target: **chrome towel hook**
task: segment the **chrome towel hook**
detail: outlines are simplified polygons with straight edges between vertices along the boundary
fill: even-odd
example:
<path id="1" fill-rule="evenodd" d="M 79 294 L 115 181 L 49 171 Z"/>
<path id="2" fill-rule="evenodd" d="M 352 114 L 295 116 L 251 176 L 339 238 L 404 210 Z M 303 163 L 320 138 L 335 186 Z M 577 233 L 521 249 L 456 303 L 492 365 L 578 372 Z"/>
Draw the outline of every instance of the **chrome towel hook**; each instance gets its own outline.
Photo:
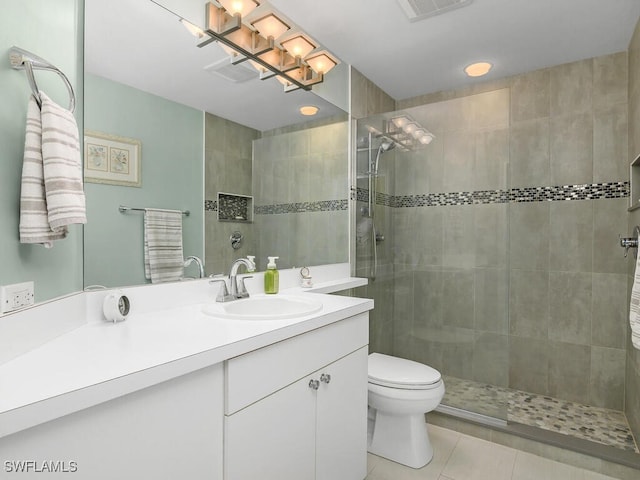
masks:
<path id="1" fill-rule="evenodd" d="M 637 258 L 639 242 L 640 232 L 640 226 L 635 226 L 633 232 L 633 237 L 623 237 L 619 236 L 620 246 L 625 249 L 624 257 L 626 258 L 628 254 L 628 250 L 631 248 L 634 249 L 633 254 L 634 258 L 638 259 Z"/>

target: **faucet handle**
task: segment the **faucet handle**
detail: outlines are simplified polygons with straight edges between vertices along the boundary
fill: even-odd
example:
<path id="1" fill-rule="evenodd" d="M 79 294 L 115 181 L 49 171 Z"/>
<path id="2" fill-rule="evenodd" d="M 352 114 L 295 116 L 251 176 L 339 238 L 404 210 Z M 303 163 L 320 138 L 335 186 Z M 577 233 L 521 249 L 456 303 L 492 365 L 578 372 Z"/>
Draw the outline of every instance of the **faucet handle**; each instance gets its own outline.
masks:
<path id="1" fill-rule="evenodd" d="M 253 276 L 244 276 L 239 279 L 238 287 L 237 298 L 247 298 L 250 296 L 248 291 L 247 291 L 245 283 L 244 283 L 246 279 L 253 278 Z"/>
<path id="2" fill-rule="evenodd" d="M 222 287 L 220 289 L 216 298 L 216 302 L 224 302 L 229 301 L 235 299 L 229 294 L 226 280 L 223 276 L 222 278 L 213 278 L 208 282 L 211 284 L 218 283 L 222 283 Z"/>

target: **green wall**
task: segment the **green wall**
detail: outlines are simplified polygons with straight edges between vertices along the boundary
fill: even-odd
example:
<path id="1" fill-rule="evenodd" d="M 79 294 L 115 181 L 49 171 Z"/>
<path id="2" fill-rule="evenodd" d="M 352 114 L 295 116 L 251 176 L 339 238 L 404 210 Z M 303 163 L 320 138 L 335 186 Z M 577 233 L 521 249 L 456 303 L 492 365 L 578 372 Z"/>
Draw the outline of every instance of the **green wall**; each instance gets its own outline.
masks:
<path id="1" fill-rule="evenodd" d="M 82 125 L 82 36 L 83 1 L 76 0 L 3 0 L 0 18 L 0 107 L 0 158 L 2 162 L 2 173 L 0 179 L 0 280 L 2 285 L 30 280 L 35 281 L 36 302 L 82 289 L 82 227 L 75 225 L 70 227 L 69 237 L 56 243 L 51 250 L 38 245 L 20 245 L 18 232 L 20 187 L 27 101 L 30 94 L 30 89 L 24 72 L 11 69 L 8 60 L 8 50 L 14 45 L 32 52 L 54 64 L 65 72 L 75 89 L 78 99 L 76 113 L 80 129 Z M 49 72 L 37 72 L 36 77 L 40 88 L 61 105 L 68 105 L 68 96 L 63 83 L 57 75 Z"/>
<path id="2" fill-rule="evenodd" d="M 122 214 L 117 210 L 120 204 L 141 208 L 148 207 L 189 210 L 191 215 L 184 218 L 183 229 L 184 256 L 196 255 L 204 259 L 204 243 L 203 130 L 203 112 L 94 75 L 85 74 L 85 127 L 89 130 L 141 140 L 142 176 L 142 188 L 86 183 L 88 224 L 85 228 L 85 285 L 121 286 L 145 283 L 143 260 L 143 214 L 134 212 Z"/>

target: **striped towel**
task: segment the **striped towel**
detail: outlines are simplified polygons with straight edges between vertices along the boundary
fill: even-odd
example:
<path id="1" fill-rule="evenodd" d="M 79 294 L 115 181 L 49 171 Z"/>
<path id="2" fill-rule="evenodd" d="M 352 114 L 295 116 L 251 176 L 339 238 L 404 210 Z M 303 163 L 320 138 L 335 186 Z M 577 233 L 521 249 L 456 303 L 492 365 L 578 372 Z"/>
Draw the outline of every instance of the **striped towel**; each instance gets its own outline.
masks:
<path id="1" fill-rule="evenodd" d="M 634 347 L 640 350 L 640 255 L 639 253 L 636 263 L 634 278 L 631 294 L 630 305 L 630 313 L 629 317 L 632 334 L 631 340 Z"/>
<path id="2" fill-rule="evenodd" d="M 153 283 L 167 282 L 180 280 L 183 276 L 184 270 L 184 264 L 182 238 L 182 211 L 153 209 L 146 208 L 144 215 L 144 252 L 145 276 Z"/>
<path id="3" fill-rule="evenodd" d="M 42 110 L 38 107 L 35 97 L 31 97 L 28 103 L 20 205 L 20 223 L 19 230 L 21 243 L 41 244 L 47 248 L 53 247 L 53 241 L 65 238 L 68 230 L 67 226 L 74 223 L 86 223 L 85 200 L 83 189 L 78 129 L 73 116 L 70 112 L 52 102 L 45 94 L 41 92 Z"/>

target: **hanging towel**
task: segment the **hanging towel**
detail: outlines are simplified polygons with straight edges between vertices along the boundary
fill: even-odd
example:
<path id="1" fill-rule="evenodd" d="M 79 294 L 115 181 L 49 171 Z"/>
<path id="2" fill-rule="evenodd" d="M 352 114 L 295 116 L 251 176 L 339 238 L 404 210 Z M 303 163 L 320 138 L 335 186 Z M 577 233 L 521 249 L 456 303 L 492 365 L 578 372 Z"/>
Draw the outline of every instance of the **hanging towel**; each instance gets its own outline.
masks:
<path id="1" fill-rule="evenodd" d="M 53 102 L 48 96 L 41 92 L 42 107 L 41 111 L 42 125 L 42 147 L 45 187 L 49 224 L 54 231 L 72 224 L 86 224 L 85 196 L 83 189 L 82 164 L 81 159 L 78 129 L 73 114 L 69 111 Z"/>
<path id="2" fill-rule="evenodd" d="M 45 188 L 42 149 L 42 135 L 41 112 L 35 97 L 31 96 L 28 103 L 21 189 L 20 208 L 20 221 L 19 230 L 21 243 L 30 243 L 41 244 L 47 248 L 51 248 L 54 240 L 65 238 L 67 232 L 64 228 L 54 232 L 49 224 Z"/>
<path id="3" fill-rule="evenodd" d="M 640 253 L 636 261 L 634 279 L 631 292 L 629 319 L 632 333 L 631 341 L 634 347 L 640 350 Z"/>
<path id="4" fill-rule="evenodd" d="M 144 215 L 144 253 L 145 275 L 152 283 L 156 283 L 180 280 L 183 276 L 184 270 L 184 264 L 182 238 L 182 211 L 153 209 L 146 208 Z"/>
<path id="5" fill-rule="evenodd" d="M 72 113 L 56 104 L 41 92 L 42 110 L 38 107 L 35 97 L 31 97 L 28 105 L 20 205 L 20 242 L 25 243 L 37 243 L 49 248 L 53 246 L 52 242 L 66 237 L 68 225 L 76 223 L 86 223 L 85 199 L 83 190 L 82 173 L 78 129 Z"/>

